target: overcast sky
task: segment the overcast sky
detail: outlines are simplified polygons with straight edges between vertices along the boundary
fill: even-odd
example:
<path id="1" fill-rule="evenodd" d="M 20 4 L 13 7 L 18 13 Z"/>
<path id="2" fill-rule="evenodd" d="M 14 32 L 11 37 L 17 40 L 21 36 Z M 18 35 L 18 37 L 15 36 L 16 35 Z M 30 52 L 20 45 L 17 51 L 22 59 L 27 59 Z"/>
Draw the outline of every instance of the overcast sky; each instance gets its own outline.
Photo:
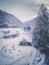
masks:
<path id="1" fill-rule="evenodd" d="M 40 6 L 42 2 L 43 3 L 47 6 L 48 10 L 49 8 L 49 0 L 0 0 L 0 9 L 8 12 L 14 15 L 18 18 L 23 22 L 33 19 L 37 14 Z"/>

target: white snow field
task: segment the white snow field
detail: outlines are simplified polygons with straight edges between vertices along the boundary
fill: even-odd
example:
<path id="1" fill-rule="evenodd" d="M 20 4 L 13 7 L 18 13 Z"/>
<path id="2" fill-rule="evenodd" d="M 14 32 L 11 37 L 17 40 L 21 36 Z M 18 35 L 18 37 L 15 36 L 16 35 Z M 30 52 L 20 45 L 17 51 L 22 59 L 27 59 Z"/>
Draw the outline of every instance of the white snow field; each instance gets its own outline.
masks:
<path id="1" fill-rule="evenodd" d="M 16 28 L 2 28 L 2 29 L 0 29 L 0 65 L 35 65 L 34 62 L 35 62 L 35 58 L 37 54 L 37 50 L 34 47 L 30 47 L 30 46 L 21 46 L 19 45 L 20 41 L 22 41 L 24 37 L 28 42 L 31 42 L 31 38 L 27 36 L 27 34 L 21 29 L 20 28 L 17 28 L 17 29 Z M 44 59 L 43 56 L 42 57 L 43 58 L 40 64 L 36 64 L 36 65 L 41 65 Z M 4 36 L 11 36 L 12 37 L 4 38 Z M 13 35 L 16 34 L 16 36 L 14 38 L 11 35 Z M 10 31 L 10 33 L 8 31 Z M 8 32 L 8 33 L 7 32 Z M 6 34 L 5 34 L 6 33 Z M 37 59 L 38 59 L 38 58 Z"/>
<path id="2" fill-rule="evenodd" d="M 28 46 L 24 47 L 26 46 L 22 47 L 24 46 L 15 46 L 14 50 L 12 47 L 12 45 L 8 46 L 7 48 L 7 45 L 4 49 L 2 48 L 0 56 L 0 65 L 28 65 L 28 64 L 32 65 L 33 62 L 37 52 L 33 52 L 36 51 L 35 49 Z"/>
<path id="3" fill-rule="evenodd" d="M 22 29 L 18 28 L 7 28 L 3 29 L 5 28 L 2 29 L 1 27 L 0 32 L 0 40 L 3 45 L 5 44 L 5 45 L 9 44 L 13 44 L 16 43 L 14 44 L 19 45 L 19 42 L 23 40 L 24 38 L 29 42 L 31 42 L 32 41 L 30 37 L 29 38 L 27 33 L 26 35 L 26 31 L 25 33 Z M 4 36 L 12 36 L 8 38 L 4 38 Z M 5 34 L 5 32 L 9 32 L 7 31 L 11 31 L 7 34 Z M 12 35 L 16 35 L 13 39 Z"/>

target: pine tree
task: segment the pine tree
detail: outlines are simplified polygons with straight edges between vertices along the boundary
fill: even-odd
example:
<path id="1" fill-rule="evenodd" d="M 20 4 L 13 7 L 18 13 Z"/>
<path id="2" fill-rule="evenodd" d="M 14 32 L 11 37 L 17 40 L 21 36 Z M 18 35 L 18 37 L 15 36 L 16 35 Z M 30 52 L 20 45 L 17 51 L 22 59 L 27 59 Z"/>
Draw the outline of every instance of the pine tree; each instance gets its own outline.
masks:
<path id="1" fill-rule="evenodd" d="M 44 49 L 48 48 L 47 44 L 48 46 L 49 44 L 49 40 L 48 27 L 48 22 L 47 9 L 44 5 L 45 4 L 42 4 L 39 11 L 38 16 L 37 23 L 35 28 L 33 32 L 32 42 L 34 45 L 34 46 L 38 47 L 43 50 Z"/>
<path id="2" fill-rule="evenodd" d="M 41 4 L 41 6 L 39 10 L 39 13 L 38 14 L 40 15 L 46 12 L 47 12 L 47 8 L 43 5 L 45 4 Z"/>

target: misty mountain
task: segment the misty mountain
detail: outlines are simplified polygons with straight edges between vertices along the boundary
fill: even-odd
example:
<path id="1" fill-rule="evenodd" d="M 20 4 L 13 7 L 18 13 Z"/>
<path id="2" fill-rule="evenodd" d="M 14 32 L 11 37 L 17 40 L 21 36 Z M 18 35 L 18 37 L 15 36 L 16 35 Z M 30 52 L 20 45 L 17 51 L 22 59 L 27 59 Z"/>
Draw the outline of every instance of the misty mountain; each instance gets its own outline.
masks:
<path id="1" fill-rule="evenodd" d="M 47 9 L 43 3 L 40 7 L 37 15 L 37 17 L 34 18 L 35 18 L 29 21 L 26 22 L 26 23 L 24 23 L 24 27 L 27 27 L 27 30 L 29 30 L 30 31 L 31 28 L 34 28 L 37 25 L 37 23 L 39 23 L 41 21 L 43 22 L 44 21 L 45 22 L 45 21 L 48 21 L 49 22 L 49 13 L 48 13 Z M 31 26 L 29 27 L 29 26 Z M 30 28 L 30 27 L 32 27 Z M 45 18 L 46 18 L 46 19 Z M 28 27 L 29 27 L 29 28 Z"/>
<path id="2" fill-rule="evenodd" d="M 23 23 L 17 18 L 11 14 L 8 13 L 4 11 L 0 10 L 0 28 L 4 28 L 11 27 L 18 27 L 22 26 Z"/>
<path id="3" fill-rule="evenodd" d="M 32 34 L 33 31 L 36 26 L 38 21 L 39 21 L 41 17 L 44 18 L 42 15 L 36 15 L 38 16 L 33 19 L 24 23 L 24 30 L 28 32 L 30 34 Z M 48 17 L 48 21 L 49 23 L 49 13 L 46 13 L 46 14 Z M 49 28 L 49 27 L 48 26 L 48 28 Z M 49 24 L 48 24 L 48 25 L 49 25 Z"/>
<path id="4" fill-rule="evenodd" d="M 42 15 L 38 16 L 31 20 L 25 22 L 24 25 L 25 26 L 35 26 L 37 22 L 37 20 L 41 19 L 39 18 L 43 16 L 40 16 Z M 47 13 L 48 19 L 49 22 L 49 13 Z"/>

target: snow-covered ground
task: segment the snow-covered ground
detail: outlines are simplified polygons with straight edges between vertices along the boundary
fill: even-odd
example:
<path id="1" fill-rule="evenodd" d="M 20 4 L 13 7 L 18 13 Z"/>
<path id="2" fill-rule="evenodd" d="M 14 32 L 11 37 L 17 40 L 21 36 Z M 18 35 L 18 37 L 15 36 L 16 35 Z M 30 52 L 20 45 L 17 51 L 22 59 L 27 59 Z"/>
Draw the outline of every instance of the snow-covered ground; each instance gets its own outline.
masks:
<path id="1" fill-rule="evenodd" d="M 30 46 L 21 46 L 19 45 L 21 40 L 22 41 L 24 38 L 26 40 L 29 42 L 33 41 L 31 39 L 30 37 L 28 37 L 28 34 L 21 29 L 19 28 L 16 29 L 16 28 L 2 28 L 0 29 L 0 65 L 34 65 L 34 62 L 35 62 L 35 57 L 36 57 L 38 51 L 32 46 L 31 48 Z M 11 37 L 6 39 L 6 38 L 4 39 L 3 36 L 10 36 L 10 35 L 18 34 L 19 35 L 13 38 Z M 40 64 L 36 64 L 36 65 L 40 65 L 43 62 L 43 59 Z M 8 31 L 10 31 L 9 33 Z M 7 33 L 5 34 L 5 32 Z M 8 32 L 8 33 L 7 32 Z M 19 34 L 18 33 L 19 33 Z M 43 58 L 43 57 L 42 57 Z M 39 58 L 40 59 L 40 58 Z"/>
<path id="2" fill-rule="evenodd" d="M 2 48 L 0 56 L 0 65 L 25 65 L 29 64 L 32 65 L 33 62 L 37 52 L 36 50 L 37 49 L 32 48 L 28 46 L 23 46 L 25 47 L 21 46 L 16 46 L 13 48 L 12 49 L 12 45 L 4 47 L 4 49 Z M 34 52 L 35 50 L 36 52 Z"/>
<path id="3" fill-rule="evenodd" d="M 28 53 L 30 55 L 32 53 L 32 48 L 28 46 L 25 47 L 25 46 L 19 46 L 20 41 L 22 41 L 24 37 L 28 42 L 31 42 L 31 40 L 30 37 L 27 36 L 27 34 L 21 29 L 18 28 L 16 29 L 16 28 L 2 28 L 0 29 L 0 65 L 13 65 L 13 64 L 16 65 L 16 64 L 18 65 L 21 64 L 21 65 L 29 62 L 29 60 L 27 60 L 29 57 L 28 57 Z M 13 38 L 11 37 L 11 38 L 8 38 L 6 39 L 6 38 L 4 39 L 3 36 L 9 36 L 10 35 L 18 34 L 19 35 Z M 11 31 L 9 33 L 5 34 L 6 32 Z M 15 63 L 17 63 L 15 64 Z M 21 63 L 23 63 L 21 64 Z M 30 50 L 30 51 L 29 51 Z M 36 53 L 36 52 L 35 52 Z M 27 57 L 28 57 L 28 58 Z M 28 61 L 28 62 L 27 62 Z M 19 62 L 19 63 L 18 62 Z"/>
<path id="4" fill-rule="evenodd" d="M 4 28 L 6 29 L 2 28 L 4 29 L 0 29 L 0 35 L 1 33 L 0 37 L 0 41 L 1 43 L 6 45 L 7 44 L 12 44 L 10 43 L 14 44 L 15 43 L 17 45 L 19 45 L 19 42 L 23 40 L 24 38 L 29 42 L 31 42 L 32 41 L 30 37 L 27 37 L 29 36 L 25 33 L 27 32 L 25 32 L 21 29 L 17 28 Z M 12 38 L 13 37 L 9 38 L 5 38 L 4 40 L 3 36 L 7 36 L 10 35 L 8 36 L 13 35 L 16 34 L 17 36 L 16 37 Z M 8 31 L 10 31 L 10 33 L 5 35 L 5 34 L 3 33 Z M 3 32 L 3 31 L 4 31 L 5 32 Z M 17 35 L 17 34 L 18 34 L 19 35 Z"/>

